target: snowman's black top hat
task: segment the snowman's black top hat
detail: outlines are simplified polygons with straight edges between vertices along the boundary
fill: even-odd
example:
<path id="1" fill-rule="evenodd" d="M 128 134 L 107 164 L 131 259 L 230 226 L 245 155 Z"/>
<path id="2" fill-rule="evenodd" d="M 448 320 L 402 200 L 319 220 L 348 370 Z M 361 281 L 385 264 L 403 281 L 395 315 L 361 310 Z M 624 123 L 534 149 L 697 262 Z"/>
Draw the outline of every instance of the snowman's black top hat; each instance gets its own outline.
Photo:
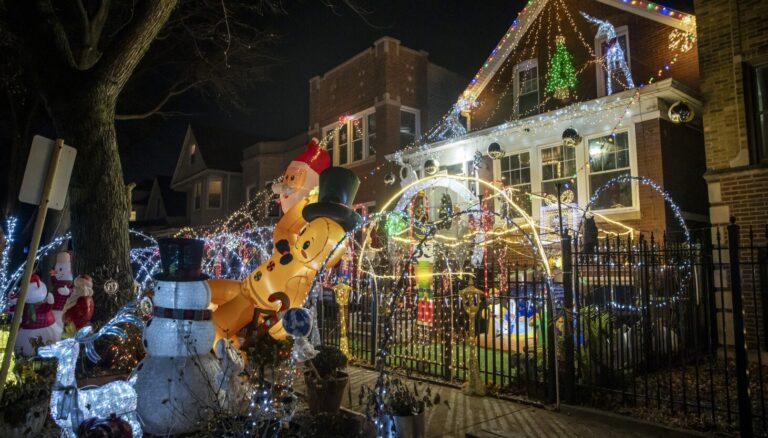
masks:
<path id="1" fill-rule="evenodd" d="M 155 280 L 162 281 L 181 282 L 206 280 L 209 276 L 202 274 L 202 261 L 204 250 L 204 242 L 201 240 L 185 238 L 164 238 L 158 240 L 160 255 L 162 272 L 154 276 Z"/>
<path id="2" fill-rule="evenodd" d="M 351 208 L 352 204 L 360 184 L 359 178 L 350 169 L 339 167 L 329 167 L 319 175 L 319 193 L 318 202 L 307 205 L 302 211 L 302 216 L 308 222 L 319 217 L 326 217 L 340 224 L 346 232 L 355 228 L 363 219 Z"/>

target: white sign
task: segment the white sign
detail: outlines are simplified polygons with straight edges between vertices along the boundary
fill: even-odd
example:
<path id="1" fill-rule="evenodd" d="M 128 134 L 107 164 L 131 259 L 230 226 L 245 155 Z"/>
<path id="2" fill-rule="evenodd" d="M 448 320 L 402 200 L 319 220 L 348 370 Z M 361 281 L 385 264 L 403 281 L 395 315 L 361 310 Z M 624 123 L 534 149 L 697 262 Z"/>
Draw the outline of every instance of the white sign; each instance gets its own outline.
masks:
<path id="1" fill-rule="evenodd" d="M 19 201 L 35 205 L 40 205 L 42 193 L 55 144 L 53 140 L 37 135 L 33 139 L 19 195 Z M 60 211 L 64 206 L 77 151 L 72 147 L 64 145 L 59 156 L 57 169 L 51 191 L 48 207 Z"/>

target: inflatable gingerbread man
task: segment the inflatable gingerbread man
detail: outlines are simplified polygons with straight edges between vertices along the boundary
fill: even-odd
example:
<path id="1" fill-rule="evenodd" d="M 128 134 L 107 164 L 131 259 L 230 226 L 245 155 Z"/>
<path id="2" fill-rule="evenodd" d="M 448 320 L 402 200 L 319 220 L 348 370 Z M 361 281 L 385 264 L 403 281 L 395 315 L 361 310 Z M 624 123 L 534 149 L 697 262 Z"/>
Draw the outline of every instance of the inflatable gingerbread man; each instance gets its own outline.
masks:
<path id="1" fill-rule="evenodd" d="M 220 304 L 213 316 L 218 338 L 228 338 L 236 345 L 240 345 L 236 334 L 252 321 L 255 309 L 264 314 L 263 319 L 271 336 L 282 340 L 288 336 L 282 325 L 281 316 L 288 309 L 303 306 L 314 278 L 320 269 L 335 266 L 345 252 L 345 246 L 339 244 L 348 232 L 360 224 L 361 218 L 351 207 L 360 182 L 356 175 L 346 168 L 330 167 L 320 174 L 319 202 L 311 202 L 311 198 L 303 198 L 287 211 L 276 227 L 275 234 L 275 250 L 270 258 L 253 271 L 246 279 L 235 287 L 225 280 L 210 280 L 214 304 Z M 223 297 L 230 297 L 225 302 L 215 303 Z"/>

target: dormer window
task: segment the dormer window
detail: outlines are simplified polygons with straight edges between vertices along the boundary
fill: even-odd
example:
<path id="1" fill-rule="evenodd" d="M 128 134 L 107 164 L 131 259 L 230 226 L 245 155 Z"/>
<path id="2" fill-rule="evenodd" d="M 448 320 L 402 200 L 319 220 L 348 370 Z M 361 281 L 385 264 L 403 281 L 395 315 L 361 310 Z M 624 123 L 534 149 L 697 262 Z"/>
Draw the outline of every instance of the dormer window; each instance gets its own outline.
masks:
<path id="1" fill-rule="evenodd" d="M 196 154 L 197 149 L 196 144 L 193 143 L 190 147 L 189 160 L 189 164 L 194 164 L 195 160 Z"/>
<path id="2" fill-rule="evenodd" d="M 517 114 L 521 117 L 526 117 L 536 113 L 539 105 L 539 90 L 538 63 L 537 59 L 531 59 L 518 64 L 515 68 L 515 86 L 517 105 L 516 104 Z"/>

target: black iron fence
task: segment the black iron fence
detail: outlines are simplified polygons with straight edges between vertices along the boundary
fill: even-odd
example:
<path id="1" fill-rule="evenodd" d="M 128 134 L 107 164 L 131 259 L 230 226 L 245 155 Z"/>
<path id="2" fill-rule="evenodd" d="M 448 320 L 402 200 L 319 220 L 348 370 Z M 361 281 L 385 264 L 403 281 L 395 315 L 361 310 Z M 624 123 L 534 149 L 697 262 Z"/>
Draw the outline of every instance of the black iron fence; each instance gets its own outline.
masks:
<path id="1" fill-rule="evenodd" d="M 443 274 L 450 267 L 437 265 L 428 292 L 411 280 L 397 301 L 387 365 L 457 384 L 467 379 L 470 354 L 477 352 L 480 374 L 492 390 L 552 402 L 560 395 L 564 402 L 585 404 L 644 416 L 660 421 L 706 430 L 768 433 L 765 404 L 768 367 L 762 363 L 767 350 L 768 229 L 741 231 L 734 225 L 697 231 L 694 245 L 666 239 L 613 237 L 585 250 L 577 239 L 563 242 L 562 263 L 550 282 L 539 267 L 510 260 L 491 260 L 473 274 L 485 297 L 473 322 L 459 293 L 471 279 Z M 373 364 L 395 280 L 369 278 L 353 288 L 344 317 L 350 353 L 357 361 Z M 318 302 L 320 333 L 325 343 L 340 344 L 340 309 L 330 292 Z M 470 340 L 469 323 L 475 324 L 476 336 Z"/>

